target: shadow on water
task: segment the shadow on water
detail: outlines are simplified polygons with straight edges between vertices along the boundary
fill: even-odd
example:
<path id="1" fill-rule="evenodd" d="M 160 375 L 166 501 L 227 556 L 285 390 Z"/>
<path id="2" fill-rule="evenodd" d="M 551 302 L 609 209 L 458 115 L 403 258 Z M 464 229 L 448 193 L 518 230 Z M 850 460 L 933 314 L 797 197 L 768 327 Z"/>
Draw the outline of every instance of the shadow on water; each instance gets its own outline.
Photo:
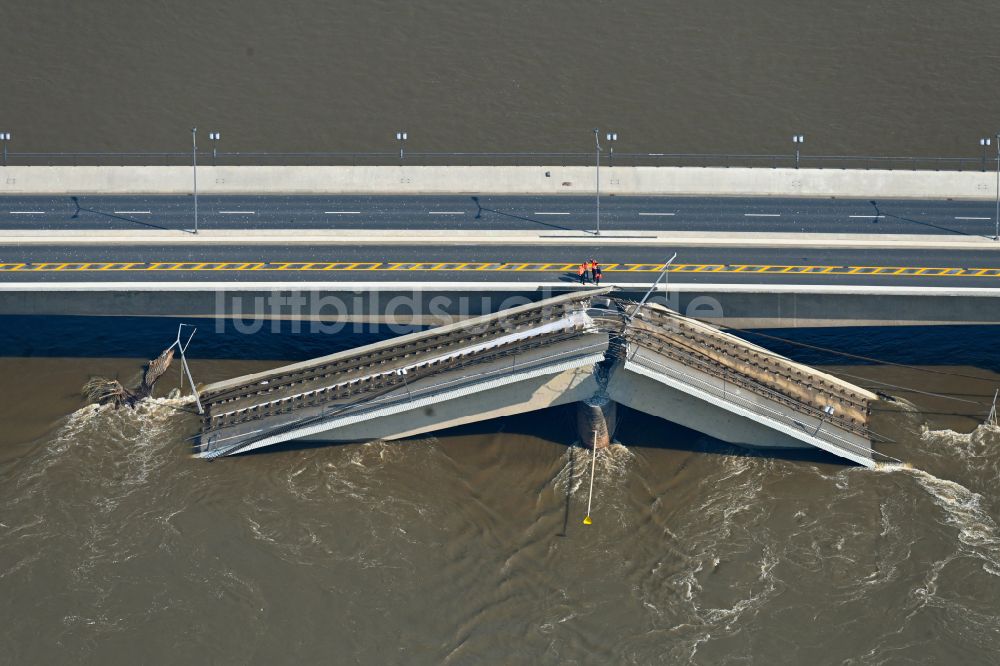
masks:
<path id="1" fill-rule="evenodd" d="M 64 357 L 149 358 L 174 340 L 179 322 L 199 327 L 188 357 L 196 359 L 267 360 L 304 360 L 399 336 L 402 332 L 374 324 L 349 324 L 337 333 L 310 330 L 309 322 L 301 322 L 300 331 L 292 329 L 293 321 L 266 321 L 253 333 L 243 333 L 232 321 L 222 319 L 125 316 L 25 315 L 0 315 L 0 357 Z M 1000 337 L 1000 326 L 990 325 L 940 326 L 860 327 L 773 329 L 762 331 L 729 329 L 730 332 L 801 363 L 816 365 L 870 365 L 874 361 L 846 357 L 835 352 L 871 357 L 881 362 L 926 366 L 945 365 L 967 365 L 1000 373 L 1000 350 L 994 342 Z M 577 281 L 576 276 L 565 275 L 565 282 Z"/>
<path id="2" fill-rule="evenodd" d="M 763 331 L 726 329 L 731 333 L 801 363 L 812 365 L 876 365 L 880 363 L 891 363 L 918 366 L 971 366 L 1000 373 L 1000 351 L 995 343 L 1000 335 L 1000 325 L 930 325 L 925 326 L 856 327 L 773 329 Z M 870 359 L 854 358 L 847 355 L 864 356 Z"/>
<path id="3" fill-rule="evenodd" d="M 567 531 L 569 522 L 572 491 L 572 484 L 570 481 L 566 486 L 564 502 L 564 511 L 562 529 L 556 536 L 563 537 L 568 537 Z M 579 447 L 571 447 L 570 451 L 569 462 L 568 478 L 572 480 L 575 476 L 576 453 Z"/>
<path id="4" fill-rule="evenodd" d="M 185 318 L 116 316 L 96 317 L 78 316 L 8 315 L 0 317 L 0 357 L 150 358 L 175 340 L 178 323 L 190 324 L 199 328 L 187 356 L 192 359 L 265 360 L 300 361 L 380 341 L 398 335 L 385 327 L 352 324 L 339 333 L 310 332 L 308 324 L 303 322 L 301 332 L 290 331 L 290 321 L 268 322 L 258 331 L 251 334 L 240 333 L 231 321 L 203 318 Z"/>
<path id="5" fill-rule="evenodd" d="M 679 451 L 726 457 L 761 458 L 846 466 L 856 466 L 850 462 L 816 448 L 788 449 L 759 449 L 743 447 L 719 440 L 678 424 L 619 405 L 618 417 L 619 423 L 616 433 L 616 440 L 627 447 Z"/>

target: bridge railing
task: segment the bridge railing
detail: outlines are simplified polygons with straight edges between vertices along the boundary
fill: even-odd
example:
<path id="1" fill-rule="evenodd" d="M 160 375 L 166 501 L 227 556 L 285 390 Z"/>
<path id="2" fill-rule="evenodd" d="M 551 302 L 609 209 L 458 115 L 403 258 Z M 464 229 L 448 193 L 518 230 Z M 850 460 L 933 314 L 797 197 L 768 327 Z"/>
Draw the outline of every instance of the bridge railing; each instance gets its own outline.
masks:
<path id="1" fill-rule="evenodd" d="M 368 166 L 391 165 L 432 166 L 594 166 L 595 152 L 447 152 L 405 151 L 401 160 L 398 151 L 314 151 L 296 152 L 199 150 L 197 154 L 198 165 L 243 166 Z M 794 154 L 717 154 L 650 152 L 604 152 L 601 158 L 602 166 L 711 167 L 733 168 L 740 167 L 773 168 L 914 170 L 929 171 L 987 171 L 995 167 L 996 159 L 971 157 L 831 155 L 803 155 L 797 160 Z M 12 151 L 7 153 L 4 165 L 51 166 L 191 166 L 193 151 L 131 151 L 30 152 Z"/>
<path id="2" fill-rule="evenodd" d="M 688 352 L 672 347 L 658 345 L 653 351 L 702 373 L 718 378 L 723 382 L 723 393 L 727 393 L 727 386 L 744 389 L 757 394 L 766 399 L 783 405 L 808 417 L 834 423 L 843 430 L 851 432 L 868 439 L 878 438 L 883 439 L 865 426 L 840 417 L 828 415 L 819 408 L 778 391 L 748 376 L 735 372 L 731 369 L 711 363 Z M 837 400 L 844 400 L 838 396 Z"/>
<path id="3" fill-rule="evenodd" d="M 544 342 L 534 341 L 514 348 L 495 350 L 483 356 L 467 360 L 444 370 L 429 368 L 425 374 L 417 373 L 409 380 L 414 382 L 448 372 L 490 363 L 499 359 L 510 358 L 511 364 L 430 383 L 411 387 L 403 375 L 401 380 L 372 393 L 364 394 L 352 401 L 335 403 L 320 407 L 320 413 L 261 429 L 235 443 L 219 446 L 216 436 L 225 426 L 214 427 L 209 425 L 202 430 L 200 453 L 206 457 L 231 454 L 246 448 L 261 440 L 293 432 L 307 426 L 314 425 L 361 412 L 371 411 L 396 405 L 404 405 L 429 396 L 457 389 L 470 383 L 488 381 L 543 365 L 549 365 L 602 353 L 605 348 L 605 344 L 592 344 L 570 350 L 531 358 L 529 362 L 518 364 L 517 354 L 542 346 Z M 578 337 L 577 333 L 547 341 L 558 341 Z"/>

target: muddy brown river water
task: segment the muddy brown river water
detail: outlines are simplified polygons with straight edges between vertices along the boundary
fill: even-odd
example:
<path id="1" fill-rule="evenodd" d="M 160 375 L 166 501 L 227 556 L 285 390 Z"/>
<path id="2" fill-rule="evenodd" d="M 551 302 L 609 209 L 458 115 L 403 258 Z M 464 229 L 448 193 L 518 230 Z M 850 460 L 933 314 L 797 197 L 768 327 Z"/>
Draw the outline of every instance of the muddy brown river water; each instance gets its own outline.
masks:
<path id="1" fill-rule="evenodd" d="M 0 600 L 3 616 L 0 663 L 144 663 L 814 663 L 818 664 L 991 663 L 1000 650 L 1000 431 L 979 426 L 999 377 L 997 352 L 975 352 L 976 365 L 935 365 L 920 369 L 868 364 L 823 366 L 870 387 L 877 385 L 912 402 L 877 414 L 874 427 L 897 442 L 882 449 L 913 464 L 913 470 L 878 473 L 817 455 L 766 457 L 723 445 L 683 428 L 626 410 L 615 447 L 598 458 L 592 527 L 584 527 L 589 454 L 573 445 L 572 414 L 559 409 L 471 426 L 413 440 L 284 450 L 210 462 L 191 458 L 189 438 L 198 427 L 184 399 L 160 399 L 136 411 L 96 409 L 79 399 L 79 388 L 91 374 L 133 376 L 140 358 L 48 358 L 66 344 L 40 345 L 34 329 L 6 337 L 7 352 L 31 339 L 32 357 L 0 357 L 4 400 L 0 410 Z M 996 337 L 996 328 L 965 329 L 965 344 L 940 329 L 796 334 L 798 339 L 871 355 L 907 345 L 906 353 L 951 358 Z M 227 377 L 284 361 L 194 359 L 198 381 Z M 277 337 L 254 350 L 296 357 Z M 206 336 L 201 352 L 220 356 L 228 341 Z M 312 340 L 297 353 L 313 354 L 324 343 Z M 949 397 L 886 389 L 885 383 Z M 177 382 L 173 372 L 160 383 L 161 394 Z M 123 337 L 109 332 L 97 352 Z"/>
<path id="2" fill-rule="evenodd" d="M 209 463 L 191 458 L 188 439 L 198 426 L 185 401 L 162 398 L 176 377 L 164 379 L 159 400 L 134 411 L 102 411 L 82 402 L 79 389 L 92 374 L 128 377 L 172 339 L 177 324 L 131 319 L 102 324 L 6 318 L 0 326 L 0 664 L 84 664 L 993 664 L 1000 647 L 1000 431 L 979 426 L 1000 378 L 998 331 L 993 329 L 797 332 L 795 338 L 937 372 L 880 364 L 852 364 L 789 347 L 779 351 L 911 401 L 911 406 L 878 414 L 877 429 L 896 441 L 884 450 L 913 464 L 913 470 L 877 473 L 818 456 L 765 457 L 715 443 L 691 431 L 626 410 L 615 447 L 598 459 L 592 526 L 584 527 L 588 454 L 573 445 L 571 418 L 560 409 L 477 425 L 410 441 L 282 450 Z M 1000 4 L 957 0 L 790 2 L 414 2 L 57 2 L 6 2 L 0 20 L 0 130 L 13 132 L 10 151 L 184 151 L 193 125 L 222 132 L 221 151 L 394 151 L 393 133 L 405 128 L 410 151 L 591 151 L 594 126 L 619 131 L 619 152 L 791 153 L 791 133 L 806 134 L 806 154 L 980 155 L 977 139 L 997 133 L 1000 114 Z M 204 382 L 360 344 L 367 339 L 213 338 L 202 329 L 193 349 L 195 377 Z"/>

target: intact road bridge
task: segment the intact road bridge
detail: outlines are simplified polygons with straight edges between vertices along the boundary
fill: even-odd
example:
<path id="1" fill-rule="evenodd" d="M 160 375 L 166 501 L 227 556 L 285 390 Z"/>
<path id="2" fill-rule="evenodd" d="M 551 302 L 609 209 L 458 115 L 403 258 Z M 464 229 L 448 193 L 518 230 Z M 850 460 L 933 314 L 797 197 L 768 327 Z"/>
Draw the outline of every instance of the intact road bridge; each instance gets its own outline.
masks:
<path id="1" fill-rule="evenodd" d="M 152 315 L 226 317 L 234 314 L 234 302 L 252 303 L 268 295 L 304 293 L 310 318 L 331 317 L 319 309 L 330 300 L 351 305 L 334 313 L 358 321 L 384 321 L 382 305 L 394 295 L 408 294 L 412 301 L 410 322 L 424 324 L 487 313 L 517 296 L 532 300 L 577 289 L 574 269 L 584 258 L 601 260 L 605 280 L 630 297 L 642 292 L 673 251 L 679 256 L 668 272 L 668 303 L 685 312 L 708 303 L 713 306 L 700 314 L 743 326 L 818 326 L 843 324 L 1000 323 L 1000 243 L 989 237 L 989 205 L 982 201 L 665 197 L 607 197 L 602 208 L 602 235 L 593 233 L 593 198 L 576 196 L 521 197 L 453 196 L 336 196 L 204 197 L 201 233 L 191 234 L 189 198 L 176 196 L 0 197 L 0 314 Z M 487 302 L 474 308 L 452 305 L 433 313 L 429 305 L 438 296 L 458 302 L 470 295 L 483 295 Z M 354 307 L 357 292 L 381 295 L 361 308 Z M 273 311 L 260 316 L 288 319 L 298 313 Z"/>
<path id="2" fill-rule="evenodd" d="M 755 233 L 908 234 L 951 236 L 993 236 L 995 209 L 992 201 L 923 199 L 654 196 L 603 196 L 601 203 L 602 231 L 675 231 Z M 466 231 L 587 231 L 595 227 L 595 200 L 591 195 L 515 196 L 457 194 L 413 196 L 361 195 L 202 195 L 199 199 L 199 226 L 205 230 L 363 229 L 372 231 L 448 229 Z M 193 227 L 192 196 L 166 195 L 63 195 L 0 195 L 0 230 L 184 230 Z"/>

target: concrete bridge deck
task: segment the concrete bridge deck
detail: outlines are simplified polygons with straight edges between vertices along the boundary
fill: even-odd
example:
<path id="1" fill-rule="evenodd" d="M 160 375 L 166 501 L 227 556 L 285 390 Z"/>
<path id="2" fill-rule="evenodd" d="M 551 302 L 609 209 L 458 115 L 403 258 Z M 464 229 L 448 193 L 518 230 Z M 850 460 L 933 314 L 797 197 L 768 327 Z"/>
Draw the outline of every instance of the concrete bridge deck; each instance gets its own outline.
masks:
<path id="1" fill-rule="evenodd" d="M 614 433 L 614 404 L 619 403 L 690 427 L 727 442 L 765 448 L 817 447 L 866 467 L 895 460 L 874 451 L 867 418 L 876 395 L 654 304 L 638 305 L 611 295 L 612 287 L 564 295 L 326 357 L 206 386 L 200 392 L 206 411 L 197 453 L 206 459 L 240 453 L 294 439 L 337 442 L 400 438 L 481 420 L 575 402 L 580 404 L 581 439 L 589 443 L 591 430 L 601 433 L 596 445 L 606 445 Z"/>
<path id="2" fill-rule="evenodd" d="M 585 312 L 591 293 L 571 294 L 383 342 L 315 360 L 207 386 L 200 392 L 206 409 L 200 454 L 206 458 L 232 454 L 287 440 L 319 434 L 326 442 L 407 436 L 501 414 L 495 411 L 496 390 L 512 383 L 588 368 L 603 358 L 608 336 L 598 332 Z M 438 408 L 425 409 L 417 416 L 410 415 L 407 424 L 359 431 L 342 427 L 380 415 L 412 410 L 463 396 L 467 410 L 448 416 Z M 565 390 L 542 396 L 527 396 L 512 413 L 551 406 L 583 397 L 567 395 Z M 468 396 L 491 389 L 490 405 L 473 404 Z M 334 431 L 331 422 L 342 426 Z"/>

